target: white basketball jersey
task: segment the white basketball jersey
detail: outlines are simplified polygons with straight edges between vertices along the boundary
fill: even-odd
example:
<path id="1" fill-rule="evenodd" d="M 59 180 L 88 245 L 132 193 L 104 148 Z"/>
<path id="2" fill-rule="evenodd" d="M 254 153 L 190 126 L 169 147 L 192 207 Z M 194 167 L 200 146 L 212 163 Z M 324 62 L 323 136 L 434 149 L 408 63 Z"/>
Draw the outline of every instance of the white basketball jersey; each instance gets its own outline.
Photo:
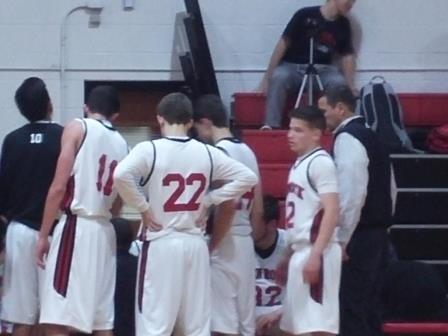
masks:
<path id="1" fill-rule="evenodd" d="M 242 163 L 254 172 L 259 177 L 259 172 L 257 160 L 255 155 L 249 147 L 238 139 L 234 138 L 223 138 L 214 145 L 223 151 L 232 158 Z M 240 198 L 236 201 L 236 210 L 232 224 L 231 231 L 232 234 L 241 235 L 250 235 L 252 231 L 250 216 L 252 210 L 254 194 L 254 187 L 251 190 L 247 192 Z"/>
<path id="2" fill-rule="evenodd" d="M 256 279 L 256 297 L 257 315 L 264 313 L 263 311 L 269 311 L 272 307 L 281 306 L 284 294 L 284 290 L 275 281 L 275 273 L 278 265 L 282 257 L 283 257 L 288 246 L 287 231 L 278 228 L 278 238 L 276 246 L 274 250 L 270 256 L 266 258 L 263 258 L 256 254 L 256 269 L 255 273 Z"/>
<path id="3" fill-rule="evenodd" d="M 73 214 L 85 217 L 102 217 L 111 218 L 110 210 L 115 199 L 118 194 L 113 185 L 113 172 L 118 163 L 126 156 L 128 149 L 126 142 L 117 130 L 116 131 L 108 121 L 101 121 L 88 118 L 83 119 L 76 119 L 83 124 L 85 132 L 85 136 L 76 156 L 71 177 L 68 182 L 66 194 L 62 204 L 64 210 L 69 211 Z"/>
<path id="4" fill-rule="evenodd" d="M 323 209 L 319 194 L 338 192 L 337 186 L 336 169 L 333 161 L 329 154 L 320 147 L 305 156 L 298 158 L 290 171 L 288 180 L 287 191 L 287 195 L 285 208 L 286 214 L 286 225 L 289 235 L 290 243 L 313 243 L 317 237 L 323 213 Z"/>
<path id="5" fill-rule="evenodd" d="M 142 143 L 135 147 L 131 153 L 135 157 L 147 157 L 149 173 L 144 176 L 140 184 L 147 199 L 155 221 L 164 227 L 158 232 L 147 232 L 146 239 L 154 239 L 174 231 L 186 232 L 196 234 L 203 234 L 203 228 L 196 222 L 200 214 L 200 207 L 212 181 L 217 180 L 224 180 L 232 176 L 233 172 L 239 172 L 239 178 L 251 177 L 245 173 L 246 168 L 217 149 L 190 138 L 182 138 L 170 137 Z M 237 190 L 232 191 L 239 194 L 238 189 L 245 190 L 244 185 L 238 183 Z"/>

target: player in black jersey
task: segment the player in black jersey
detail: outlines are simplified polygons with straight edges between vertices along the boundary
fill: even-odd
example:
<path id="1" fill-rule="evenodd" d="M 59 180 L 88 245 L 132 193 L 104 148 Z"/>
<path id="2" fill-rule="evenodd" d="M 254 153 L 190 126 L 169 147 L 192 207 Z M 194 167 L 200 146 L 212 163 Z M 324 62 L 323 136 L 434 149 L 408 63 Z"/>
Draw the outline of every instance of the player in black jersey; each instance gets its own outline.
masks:
<path id="1" fill-rule="evenodd" d="M 60 142 L 63 128 L 51 121 L 53 110 L 51 101 L 45 84 L 42 79 L 35 77 L 29 77 L 20 85 L 15 94 L 15 101 L 20 113 L 30 122 L 5 136 L 3 144 L 0 161 L 0 215 L 4 216 L 9 223 L 6 236 L 6 250 L 4 284 L 2 302 L 1 319 L 10 322 L 14 323 L 13 336 L 30 335 L 32 327 L 37 321 L 39 309 L 39 279 L 41 275 L 36 264 L 34 253 L 42 218 L 46 196 L 53 177 L 60 150 Z"/>

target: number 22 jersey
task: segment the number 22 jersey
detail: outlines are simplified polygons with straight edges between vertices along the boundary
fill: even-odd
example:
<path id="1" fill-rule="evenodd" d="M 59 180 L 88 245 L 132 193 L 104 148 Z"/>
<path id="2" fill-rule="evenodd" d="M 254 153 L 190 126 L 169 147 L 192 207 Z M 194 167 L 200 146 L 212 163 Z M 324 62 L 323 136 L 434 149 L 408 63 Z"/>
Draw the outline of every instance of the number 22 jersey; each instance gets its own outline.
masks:
<path id="1" fill-rule="evenodd" d="M 250 170 L 240 163 L 230 158 L 218 149 L 187 137 L 167 137 L 138 144 L 118 167 L 115 174 L 117 185 L 124 200 L 140 212 L 150 209 L 156 222 L 164 227 L 160 232 L 150 232 L 146 238 L 150 240 L 167 234 L 173 231 L 178 231 L 199 234 L 203 231 L 196 222 L 200 214 L 200 206 L 204 201 L 208 205 L 220 203 L 240 196 L 258 181 L 257 177 Z M 213 191 L 208 191 L 211 182 L 215 180 L 230 180 L 229 183 Z M 144 195 L 138 193 L 134 183 L 135 179 L 139 179 Z"/>

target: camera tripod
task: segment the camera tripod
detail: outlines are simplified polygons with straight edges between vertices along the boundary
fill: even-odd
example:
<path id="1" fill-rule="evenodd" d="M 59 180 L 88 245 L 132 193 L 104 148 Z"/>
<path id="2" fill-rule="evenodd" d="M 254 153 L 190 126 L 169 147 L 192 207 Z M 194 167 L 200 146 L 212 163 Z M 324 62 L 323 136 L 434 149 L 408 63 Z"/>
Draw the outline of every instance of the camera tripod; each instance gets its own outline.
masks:
<path id="1" fill-rule="evenodd" d="M 314 82 L 316 82 L 321 93 L 323 91 L 323 87 L 322 82 L 318 73 L 314 65 L 314 36 L 311 36 L 310 39 L 309 62 L 306 69 L 304 77 L 303 77 L 298 96 L 294 107 L 297 108 L 301 102 L 305 87 L 307 86 L 308 90 L 308 105 L 310 106 L 314 104 L 313 95 L 314 86 Z"/>

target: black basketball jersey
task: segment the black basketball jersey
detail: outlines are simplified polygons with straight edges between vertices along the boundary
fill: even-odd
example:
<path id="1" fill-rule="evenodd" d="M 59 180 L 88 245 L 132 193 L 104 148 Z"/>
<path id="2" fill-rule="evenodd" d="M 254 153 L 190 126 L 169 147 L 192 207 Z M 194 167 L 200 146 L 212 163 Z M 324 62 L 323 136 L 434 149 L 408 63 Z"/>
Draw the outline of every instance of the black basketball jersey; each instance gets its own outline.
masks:
<path id="1" fill-rule="evenodd" d="M 63 127 L 57 124 L 46 121 L 38 121 L 24 126 L 8 134 L 4 140 L 0 160 L 0 214 L 5 215 L 8 219 L 20 222 L 36 230 L 40 229 L 47 192 L 53 179 L 60 150 Z"/>

